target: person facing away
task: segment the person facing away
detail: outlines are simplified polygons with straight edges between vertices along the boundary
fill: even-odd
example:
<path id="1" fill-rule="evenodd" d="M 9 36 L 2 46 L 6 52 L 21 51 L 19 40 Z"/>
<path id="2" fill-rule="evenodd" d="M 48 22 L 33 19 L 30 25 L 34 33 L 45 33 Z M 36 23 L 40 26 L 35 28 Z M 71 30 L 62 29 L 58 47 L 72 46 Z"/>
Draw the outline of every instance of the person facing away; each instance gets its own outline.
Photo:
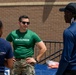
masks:
<path id="1" fill-rule="evenodd" d="M 67 4 L 65 8 L 59 8 L 61 9 L 59 10 L 64 12 L 64 16 L 65 22 L 70 24 L 70 26 L 64 30 L 63 35 L 63 45 L 64 45 L 62 54 L 61 59 L 59 65 L 59 67 L 56 73 L 56 75 L 76 75 L 76 3 L 69 3 L 68 6 Z"/>
<path id="2" fill-rule="evenodd" d="M 34 67 L 33 63 L 37 63 L 35 62 L 40 61 L 41 58 L 45 52 L 47 50 L 45 45 L 39 36 L 34 32 L 27 28 L 30 26 L 30 21 L 28 16 L 24 15 L 23 15 L 19 17 L 19 28 L 18 29 L 11 32 L 9 34 L 6 38 L 7 41 L 8 39 L 8 41 L 13 43 L 14 52 L 14 56 L 16 61 L 14 63 L 14 67 L 12 71 L 12 75 L 34 75 L 35 73 Z M 36 44 L 39 49 L 39 53 L 37 57 L 33 58 L 34 52 L 34 48 Z"/>
<path id="3" fill-rule="evenodd" d="M 12 48 L 9 42 L 5 40 L 2 38 L 1 38 L 3 31 L 3 25 L 1 20 L 0 22 L 0 75 L 4 75 L 5 67 L 7 67 L 11 69 L 13 66 L 13 55 Z"/>

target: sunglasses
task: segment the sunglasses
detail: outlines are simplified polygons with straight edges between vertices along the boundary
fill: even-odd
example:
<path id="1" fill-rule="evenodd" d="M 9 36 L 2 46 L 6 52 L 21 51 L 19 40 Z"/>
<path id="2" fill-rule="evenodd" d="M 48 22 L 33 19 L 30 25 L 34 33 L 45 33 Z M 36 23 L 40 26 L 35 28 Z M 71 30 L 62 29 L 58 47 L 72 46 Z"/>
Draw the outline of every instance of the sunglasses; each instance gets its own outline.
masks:
<path id="1" fill-rule="evenodd" d="M 25 24 L 29 25 L 31 23 L 29 22 L 22 22 L 22 24 L 24 24 L 25 26 Z"/>

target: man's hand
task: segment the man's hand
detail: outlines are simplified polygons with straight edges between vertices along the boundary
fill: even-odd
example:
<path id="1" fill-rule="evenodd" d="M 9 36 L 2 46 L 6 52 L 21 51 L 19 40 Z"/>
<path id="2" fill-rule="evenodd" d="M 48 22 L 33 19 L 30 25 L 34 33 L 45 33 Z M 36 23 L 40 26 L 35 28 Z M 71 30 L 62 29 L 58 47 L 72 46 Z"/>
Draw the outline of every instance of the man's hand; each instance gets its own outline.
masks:
<path id="1" fill-rule="evenodd" d="M 16 60 L 14 56 L 13 58 L 13 62 L 17 61 Z"/>
<path id="2" fill-rule="evenodd" d="M 36 61 L 34 58 L 30 57 L 28 57 L 27 59 L 26 57 L 26 62 L 30 64 L 33 63 L 34 63 L 35 65 Z"/>

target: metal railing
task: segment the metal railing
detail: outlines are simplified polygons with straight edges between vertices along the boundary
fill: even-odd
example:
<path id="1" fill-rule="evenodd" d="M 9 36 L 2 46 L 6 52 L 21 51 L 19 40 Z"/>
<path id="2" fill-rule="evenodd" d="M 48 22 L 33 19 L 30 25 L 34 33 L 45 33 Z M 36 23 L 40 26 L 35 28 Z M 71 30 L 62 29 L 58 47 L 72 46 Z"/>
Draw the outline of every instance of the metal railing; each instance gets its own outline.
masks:
<path id="1" fill-rule="evenodd" d="M 53 41 L 49 40 L 45 40 L 44 42 L 47 48 L 47 50 L 43 57 L 42 57 L 40 62 L 38 63 L 44 63 L 47 62 L 45 61 L 49 59 L 50 60 L 59 61 L 62 53 L 63 46 L 63 42 Z M 39 48 L 35 47 L 35 58 L 38 54 L 38 49 Z"/>
<path id="2" fill-rule="evenodd" d="M 48 60 L 54 60 L 58 58 L 56 57 L 61 57 L 62 51 L 64 49 L 60 49 L 62 50 L 59 50 L 56 52 L 50 55 L 38 62 L 39 63 L 40 63 L 48 59 L 49 57 L 50 59 Z"/>

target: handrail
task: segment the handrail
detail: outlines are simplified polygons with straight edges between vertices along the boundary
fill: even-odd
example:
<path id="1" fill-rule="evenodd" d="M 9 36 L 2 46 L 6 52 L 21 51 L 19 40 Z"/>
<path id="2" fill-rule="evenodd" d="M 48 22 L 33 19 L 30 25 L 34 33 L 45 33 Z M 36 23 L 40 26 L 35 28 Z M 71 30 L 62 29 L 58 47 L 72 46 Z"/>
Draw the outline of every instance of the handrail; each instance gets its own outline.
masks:
<path id="1" fill-rule="evenodd" d="M 63 52 L 61 52 L 63 48 L 63 42 L 50 40 L 45 40 L 42 42 L 44 42 L 47 48 L 47 50 L 44 55 L 42 59 L 41 57 L 41 61 L 40 59 L 39 63 L 43 63 L 44 64 L 48 58 L 50 60 L 59 61 L 60 60 L 61 54 Z M 35 49 L 35 53 L 34 57 L 38 55 L 38 49 L 36 45 Z"/>
<path id="2" fill-rule="evenodd" d="M 48 40 L 44 40 L 45 43 L 62 43 L 64 42 L 54 41 Z"/>
<path id="3" fill-rule="evenodd" d="M 59 50 L 54 53 L 50 55 L 38 62 L 39 63 L 40 63 L 49 58 L 62 51 L 64 49 L 61 49 Z M 62 54 L 60 54 L 58 55 L 53 58 L 50 59 L 52 60 L 56 58 Z"/>

